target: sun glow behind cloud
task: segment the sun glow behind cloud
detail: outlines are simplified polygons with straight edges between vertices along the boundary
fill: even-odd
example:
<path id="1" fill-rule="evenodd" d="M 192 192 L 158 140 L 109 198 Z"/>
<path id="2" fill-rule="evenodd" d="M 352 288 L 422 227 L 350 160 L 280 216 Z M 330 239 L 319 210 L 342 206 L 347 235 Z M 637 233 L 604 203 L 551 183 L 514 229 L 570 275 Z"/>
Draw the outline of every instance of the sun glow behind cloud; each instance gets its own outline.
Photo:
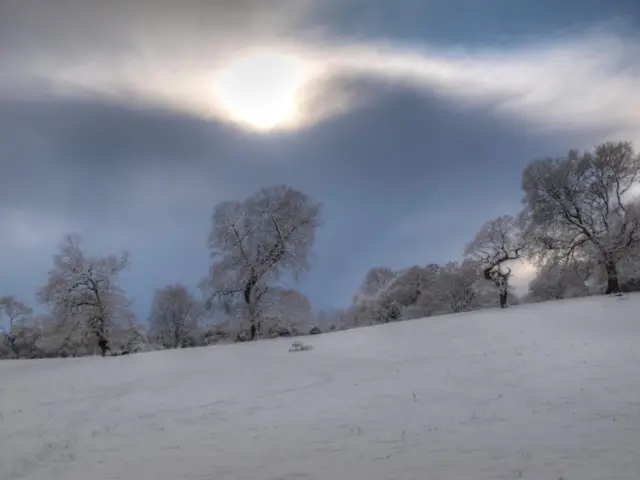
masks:
<path id="1" fill-rule="evenodd" d="M 299 108 L 301 88 L 308 79 L 307 67 L 303 60 L 294 56 L 277 53 L 256 52 L 235 60 L 225 69 L 221 71 L 216 80 L 216 94 L 217 100 L 231 118 L 259 130 L 269 130 L 280 127 L 295 126 L 300 115 Z"/>
<path id="2" fill-rule="evenodd" d="M 334 44 L 317 42 L 313 45 L 272 44 L 268 47 L 232 49 L 214 58 L 192 53 L 190 57 L 167 59 L 164 52 L 144 49 L 144 58 L 116 55 L 101 64 L 77 62 L 69 66 L 62 57 L 41 62 L 25 58 L 23 68 L 9 72 L 0 88 L 0 95 L 24 89 L 29 77 L 44 79 L 54 93 L 62 95 L 97 95 L 115 98 L 127 103 L 138 102 L 176 109 L 205 118 L 215 118 L 235 123 L 256 131 L 295 130 L 332 115 L 338 115 L 359 103 L 358 92 L 349 91 L 347 98 L 339 92 L 340 80 L 357 77 L 372 78 L 443 96 L 463 105 L 485 105 L 493 108 L 495 114 L 516 118 L 544 129 L 586 129 L 599 131 L 604 137 L 624 136 L 633 141 L 640 141 L 640 51 L 613 35 L 599 34 L 502 50 L 466 52 L 462 50 L 436 50 L 423 46 L 386 43 Z"/>

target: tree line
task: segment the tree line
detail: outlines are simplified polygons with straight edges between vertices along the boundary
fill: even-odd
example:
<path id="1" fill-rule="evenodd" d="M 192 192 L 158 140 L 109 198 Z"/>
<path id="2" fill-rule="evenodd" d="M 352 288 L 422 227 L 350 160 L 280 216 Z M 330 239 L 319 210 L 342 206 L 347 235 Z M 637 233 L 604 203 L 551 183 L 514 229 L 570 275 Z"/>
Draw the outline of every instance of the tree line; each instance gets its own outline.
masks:
<path id="1" fill-rule="evenodd" d="M 524 170 L 522 177 L 523 200 L 521 211 L 515 215 L 504 215 L 486 222 L 462 252 L 462 260 L 441 265 L 416 266 L 396 271 L 380 266 L 369 271 L 349 308 L 313 313 L 309 300 L 292 286 L 308 272 L 317 229 L 322 225 L 322 205 L 301 191 L 282 185 L 264 188 L 244 200 L 227 200 L 214 207 L 207 245 L 211 260 L 209 274 L 200 282 L 198 295 L 183 285 L 167 285 L 155 291 L 146 325 L 132 314 L 131 303 L 120 285 L 121 275 L 130 265 L 129 254 L 94 256 L 86 255 L 79 235 L 67 235 L 56 254 L 46 282 L 36 293 L 36 301 L 47 313 L 34 316 L 33 308 L 11 296 L 0 298 L 0 317 L 6 325 L 0 335 L 0 358 L 34 358 L 98 354 L 117 355 L 147 350 L 198 346 L 226 342 L 301 335 L 493 307 L 603 293 L 611 294 L 640 289 L 640 203 L 633 193 L 640 175 L 640 159 L 629 142 L 606 142 L 585 153 L 572 149 L 564 157 L 535 159 Z M 529 286 L 529 294 L 519 299 L 510 284 L 514 262 L 526 261 L 536 266 L 538 273 Z"/>

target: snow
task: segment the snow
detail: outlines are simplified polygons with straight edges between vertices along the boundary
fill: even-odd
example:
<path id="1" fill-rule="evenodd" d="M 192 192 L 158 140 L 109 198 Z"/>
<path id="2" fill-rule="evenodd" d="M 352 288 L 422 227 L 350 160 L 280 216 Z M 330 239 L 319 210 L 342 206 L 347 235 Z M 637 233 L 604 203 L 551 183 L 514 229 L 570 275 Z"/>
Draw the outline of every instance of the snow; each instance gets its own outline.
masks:
<path id="1" fill-rule="evenodd" d="M 382 480 L 494 479 L 595 480 L 636 479 L 640 468 L 637 443 L 640 439 L 640 296 L 583 299 L 466 313 L 304 338 L 314 349 L 306 352 L 288 353 L 292 339 L 115 357 L 0 362 L 0 479 L 131 480 L 317 479 Z"/>

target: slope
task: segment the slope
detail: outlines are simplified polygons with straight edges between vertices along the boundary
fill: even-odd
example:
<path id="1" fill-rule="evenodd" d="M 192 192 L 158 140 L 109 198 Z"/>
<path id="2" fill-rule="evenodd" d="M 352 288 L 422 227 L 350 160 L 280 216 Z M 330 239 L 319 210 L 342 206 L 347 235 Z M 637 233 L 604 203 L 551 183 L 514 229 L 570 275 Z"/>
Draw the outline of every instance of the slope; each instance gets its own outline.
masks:
<path id="1" fill-rule="evenodd" d="M 487 479 L 612 480 L 637 478 L 640 466 L 636 443 L 640 438 L 640 348 L 640 295 L 617 298 L 592 298 L 446 316 L 304 338 L 315 347 L 309 352 L 289 353 L 290 340 L 151 353 L 122 357 L 0 362 L 0 478 L 4 480 L 64 479 L 69 480 L 114 479 L 158 480 L 253 479 L 277 480 Z"/>

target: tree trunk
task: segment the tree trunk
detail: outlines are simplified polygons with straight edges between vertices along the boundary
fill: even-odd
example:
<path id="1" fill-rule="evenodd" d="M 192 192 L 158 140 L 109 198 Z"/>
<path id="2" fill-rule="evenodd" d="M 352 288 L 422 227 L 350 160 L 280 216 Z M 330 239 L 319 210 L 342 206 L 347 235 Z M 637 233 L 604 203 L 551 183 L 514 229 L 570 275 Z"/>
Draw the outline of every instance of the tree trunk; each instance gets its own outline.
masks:
<path id="1" fill-rule="evenodd" d="M 109 352 L 110 350 L 109 343 L 107 339 L 103 336 L 99 336 L 98 345 L 101 351 L 101 356 L 105 357 L 108 350 Z"/>
<path id="2" fill-rule="evenodd" d="M 245 303 L 249 312 L 251 327 L 251 333 L 250 340 L 252 341 L 257 339 L 256 330 L 255 306 L 253 303 L 253 290 L 258 281 L 258 278 L 254 272 L 252 272 L 245 286 L 244 293 L 244 297 Z"/>
<path id="3" fill-rule="evenodd" d="M 500 308 L 507 308 L 508 292 L 508 281 L 509 277 L 500 275 L 499 284 L 498 282 L 499 290 L 500 304 Z"/>
<path id="4" fill-rule="evenodd" d="M 105 332 L 104 325 L 101 324 L 99 328 L 96 332 L 96 335 L 98 339 L 98 345 L 101 351 L 101 356 L 105 358 L 107 351 L 111 352 L 109 341 Z"/>
<path id="5" fill-rule="evenodd" d="M 500 307 L 502 308 L 506 308 L 507 306 L 508 293 L 507 291 L 504 291 L 500 292 Z"/>
<path id="6" fill-rule="evenodd" d="M 612 294 L 616 294 L 621 293 L 618 280 L 618 276 L 616 264 L 612 261 L 607 261 L 605 264 L 605 268 L 607 275 L 607 288 L 605 294 L 607 295 Z"/>
<path id="7" fill-rule="evenodd" d="M 5 345 L 9 348 L 16 359 L 19 359 L 19 356 L 16 350 L 15 345 L 15 340 L 10 329 L 10 332 L 6 338 L 5 343 Z"/>

